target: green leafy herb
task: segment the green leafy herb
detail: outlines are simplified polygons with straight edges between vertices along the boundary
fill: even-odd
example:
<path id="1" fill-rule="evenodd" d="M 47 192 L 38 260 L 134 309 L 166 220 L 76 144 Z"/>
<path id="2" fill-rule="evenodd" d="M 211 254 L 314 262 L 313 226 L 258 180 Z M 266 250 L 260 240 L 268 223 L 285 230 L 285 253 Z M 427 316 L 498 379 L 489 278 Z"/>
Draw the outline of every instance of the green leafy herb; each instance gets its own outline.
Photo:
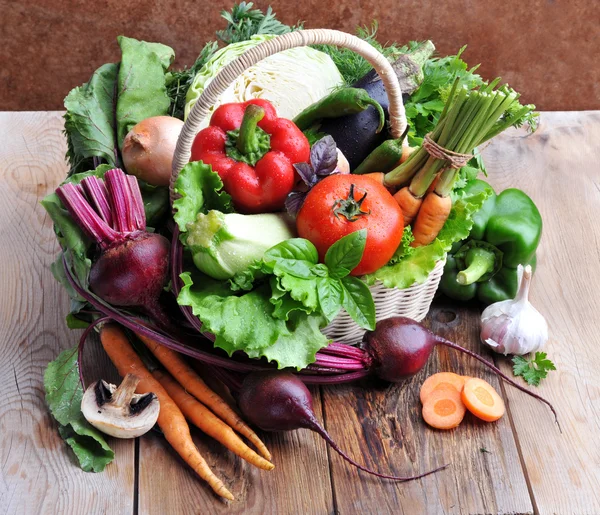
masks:
<path id="1" fill-rule="evenodd" d="M 165 73 L 174 58 L 174 52 L 170 47 L 157 43 L 150 43 L 129 38 L 120 35 L 117 39 L 122 53 L 122 58 L 118 74 L 118 93 L 116 110 L 117 130 L 117 140 L 120 148 L 126 135 L 134 125 L 147 118 L 154 116 L 167 115 L 171 102 L 167 94 Z"/>
<path id="2" fill-rule="evenodd" d="M 346 85 L 351 85 L 360 79 L 369 72 L 372 68 L 371 64 L 364 58 L 353 51 L 345 48 L 329 45 L 314 45 L 315 48 L 329 55 L 340 72 L 344 80 Z M 357 28 L 357 36 L 366 41 L 388 58 L 389 61 L 394 61 L 402 54 L 415 47 L 418 43 L 412 42 L 407 46 L 399 46 L 395 44 L 387 44 L 383 45 L 378 42 L 376 38 L 378 27 L 377 21 L 373 21 L 370 27 Z"/>
<path id="3" fill-rule="evenodd" d="M 114 458 L 114 453 L 107 444 L 102 434 L 90 425 L 85 419 L 80 408 L 83 391 L 80 383 L 77 362 L 77 347 L 63 351 L 54 361 L 48 364 L 44 376 L 44 385 L 46 393 L 46 401 L 53 416 L 59 425 L 59 431 L 64 440 L 70 445 L 79 461 L 81 468 L 85 471 L 101 472 Z"/>
<path id="4" fill-rule="evenodd" d="M 300 28 L 299 26 L 293 27 L 284 24 L 277 20 L 276 15 L 269 6 L 265 12 L 259 9 L 252 9 L 254 2 L 240 2 L 232 7 L 231 12 L 224 10 L 220 14 L 228 23 L 225 29 L 216 32 L 217 38 L 226 44 L 249 40 L 254 35 L 260 34 L 281 35 Z"/>
<path id="5" fill-rule="evenodd" d="M 551 360 L 547 358 L 547 353 L 537 351 L 533 357 L 515 356 L 513 358 L 513 372 L 515 376 L 522 376 L 525 381 L 530 385 L 535 386 L 539 386 L 541 380 L 547 377 L 548 371 L 555 370 L 557 369 Z"/>
<path id="6" fill-rule="evenodd" d="M 70 166 L 69 175 L 92 169 L 102 162 L 116 167 L 120 161 L 114 127 L 114 116 L 116 101 L 116 83 L 119 64 L 105 64 L 95 71 L 88 83 L 73 89 L 64 100 L 64 105 L 67 111 L 64 117 L 64 132 L 66 136 L 68 149 L 66 156 Z"/>
<path id="7" fill-rule="evenodd" d="M 336 241 L 327 251 L 324 259 L 325 263 L 329 269 L 329 275 L 333 278 L 341 278 L 346 276 L 360 263 L 365 249 L 367 234 L 367 229 L 363 229 L 349 234 Z"/>
<path id="8" fill-rule="evenodd" d="M 186 101 L 186 96 L 195 76 L 206 63 L 208 62 L 218 49 L 218 42 L 212 41 L 205 45 L 194 63 L 190 68 L 186 68 L 182 70 L 169 72 L 166 76 L 166 82 L 167 94 L 170 100 L 169 115 L 183 120 Z"/>

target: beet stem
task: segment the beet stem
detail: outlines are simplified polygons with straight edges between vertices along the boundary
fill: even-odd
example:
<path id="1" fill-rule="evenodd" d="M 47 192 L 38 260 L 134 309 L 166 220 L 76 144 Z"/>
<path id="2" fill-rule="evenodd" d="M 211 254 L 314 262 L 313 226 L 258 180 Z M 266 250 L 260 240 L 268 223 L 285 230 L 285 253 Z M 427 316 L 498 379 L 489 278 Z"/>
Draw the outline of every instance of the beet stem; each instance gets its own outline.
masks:
<path id="1" fill-rule="evenodd" d="M 298 377 L 306 384 L 327 385 L 351 383 L 367 377 L 372 373 L 366 369 L 353 372 L 329 376 L 325 376 L 314 374 L 311 375 L 307 374 L 299 374 Z"/>
<path id="2" fill-rule="evenodd" d="M 127 175 L 127 179 L 129 183 L 130 190 L 132 198 L 133 220 L 133 225 L 136 230 L 142 231 L 146 229 L 146 220 L 143 200 L 138 181 L 135 176 Z"/>
<path id="3" fill-rule="evenodd" d="M 67 183 L 58 188 L 56 192 L 61 201 L 81 229 L 102 248 L 105 249 L 111 244 L 119 240 L 120 234 L 111 227 L 94 211 L 85 198 L 82 193 L 82 189 L 77 188 L 73 183 Z"/>
<path id="4" fill-rule="evenodd" d="M 134 201 L 129 183 L 123 171 L 119 169 L 113 169 L 106 172 L 104 177 L 106 186 L 108 190 L 113 214 L 113 227 L 118 231 L 124 233 L 134 232 L 136 228 L 134 221 L 135 218 L 133 205 Z"/>
<path id="5" fill-rule="evenodd" d="M 404 482 L 419 479 L 437 472 L 448 467 L 448 464 L 442 466 L 435 469 L 415 476 L 403 477 L 382 474 L 374 471 L 358 463 L 348 456 L 345 452 L 341 450 L 328 433 L 319 423 L 314 416 L 311 416 L 308 428 L 318 433 L 342 458 L 362 471 L 380 478 Z"/>
<path id="6" fill-rule="evenodd" d="M 317 355 L 316 360 L 313 364 L 318 366 L 322 365 L 326 367 L 330 367 L 337 368 L 341 370 L 357 370 L 364 369 L 363 363 L 354 359 L 343 358 L 325 355 L 321 355 Z"/>
<path id="7" fill-rule="evenodd" d="M 560 432 L 562 433 L 562 431 L 557 414 L 553 406 L 549 401 L 520 385 L 507 376 L 498 368 L 493 364 L 475 353 L 439 336 L 434 335 L 436 342 L 464 353 L 474 358 L 492 370 L 505 381 L 513 386 L 534 398 L 546 404 L 550 409 L 555 417 L 555 421 L 558 426 Z"/>
<path id="8" fill-rule="evenodd" d="M 103 181 L 102 181 L 95 176 L 91 176 L 83 179 L 81 183 L 85 192 L 87 197 L 95 209 L 97 213 L 106 223 L 108 225 L 112 227 L 112 215 L 109 202 L 108 191 Z"/>

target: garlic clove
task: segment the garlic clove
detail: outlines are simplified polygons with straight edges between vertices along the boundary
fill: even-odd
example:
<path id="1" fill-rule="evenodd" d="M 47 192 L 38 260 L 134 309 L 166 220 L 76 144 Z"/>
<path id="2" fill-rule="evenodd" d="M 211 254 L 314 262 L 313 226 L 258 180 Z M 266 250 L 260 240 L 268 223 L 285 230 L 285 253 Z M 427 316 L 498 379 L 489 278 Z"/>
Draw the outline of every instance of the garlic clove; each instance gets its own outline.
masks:
<path id="1" fill-rule="evenodd" d="M 505 355 L 510 354 L 521 355 L 536 351 L 543 347 L 548 339 L 548 327 L 545 319 L 531 304 L 527 298 L 532 277 L 532 270 L 530 264 L 525 267 L 518 265 L 518 278 L 519 284 L 517 294 L 514 299 L 495 303 L 487 307 L 483 312 L 481 318 L 481 331 L 480 335 L 481 341 L 491 347 L 494 351 Z"/>

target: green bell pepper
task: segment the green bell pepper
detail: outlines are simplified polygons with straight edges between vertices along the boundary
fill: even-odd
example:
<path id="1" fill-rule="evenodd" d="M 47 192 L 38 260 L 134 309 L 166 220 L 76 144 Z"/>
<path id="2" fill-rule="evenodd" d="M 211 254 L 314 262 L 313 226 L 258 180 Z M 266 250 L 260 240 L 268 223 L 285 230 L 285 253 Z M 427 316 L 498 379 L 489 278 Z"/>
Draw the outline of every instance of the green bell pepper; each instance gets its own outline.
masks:
<path id="1" fill-rule="evenodd" d="M 466 197 L 488 190 L 489 196 L 480 210 L 473 217 L 474 225 L 468 238 L 454 245 L 447 257 L 444 273 L 440 283 L 440 291 L 449 297 L 465 301 L 477 298 L 483 303 L 488 304 L 514 298 L 518 288 L 517 266 L 531 264 L 535 269 L 536 259 L 536 251 L 542 234 L 542 221 L 541 216 L 535 204 L 523 191 L 513 188 L 505 190 L 497 195 L 485 181 L 473 180 L 465 188 L 463 193 Z"/>

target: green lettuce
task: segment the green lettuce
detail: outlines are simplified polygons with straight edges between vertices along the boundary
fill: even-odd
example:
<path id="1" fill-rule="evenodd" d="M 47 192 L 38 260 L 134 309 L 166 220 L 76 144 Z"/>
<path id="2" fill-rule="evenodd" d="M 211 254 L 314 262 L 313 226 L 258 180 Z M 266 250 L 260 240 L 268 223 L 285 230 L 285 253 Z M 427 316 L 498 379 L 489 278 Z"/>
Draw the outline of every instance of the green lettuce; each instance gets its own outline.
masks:
<path id="1" fill-rule="evenodd" d="M 239 296 L 233 295 L 225 282 L 216 281 L 204 275 L 185 272 L 180 276 L 184 284 L 178 297 L 178 304 L 192 308 L 193 314 L 201 320 L 204 328 L 215 335 L 215 346 L 224 350 L 230 355 L 237 351 L 243 351 L 251 358 L 263 358 L 277 362 L 279 368 L 294 367 L 300 370 L 315 361 L 316 352 L 327 345 L 328 339 L 320 332 L 325 322 L 324 317 L 314 314 L 309 316 L 303 310 L 290 310 L 286 320 L 273 317 L 273 312 L 276 308 L 270 301 L 271 289 L 267 283 Z"/>
<path id="2" fill-rule="evenodd" d="M 364 277 L 367 284 L 372 285 L 380 281 L 388 288 L 404 289 L 416 284 L 422 284 L 433 270 L 437 262 L 445 258 L 446 254 L 455 242 L 460 241 L 468 236 L 473 225 L 473 216 L 482 206 L 488 195 L 486 190 L 469 197 L 460 197 L 455 200 L 448 219 L 435 241 L 426 246 L 416 248 L 399 259 L 395 259 L 375 272 Z"/>
<path id="3" fill-rule="evenodd" d="M 174 213 L 173 217 L 182 233 L 187 232 L 187 225 L 194 222 L 199 213 L 207 213 L 210 209 L 226 213 L 232 212 L 233 208 L 230 195 L 223 190 L 223 182 L 217 173 L 213 171 L 211 166 L 199 161 L 187 163 L 179 173 L 174 185 L 174 192 L 178 198 L 173 203 Z"/>
<path id="4" fill-rule="evenodd" d="M 77 362 L 77 347 L 63 351 L 54 361 L 48 364 L 44 376 L 44 386 L 46 394 L 46 402 L 52 415 L 57 422 L 60 435 L 73 450 L 82 469 L 87 472 L 91 471 L 100 472 L 114 459 L 114 453 L 105 440 L 102 434 L 88 423 L 82 413 L 80 407 L 83 394 L 83 389 L 80 383 Z"/>

